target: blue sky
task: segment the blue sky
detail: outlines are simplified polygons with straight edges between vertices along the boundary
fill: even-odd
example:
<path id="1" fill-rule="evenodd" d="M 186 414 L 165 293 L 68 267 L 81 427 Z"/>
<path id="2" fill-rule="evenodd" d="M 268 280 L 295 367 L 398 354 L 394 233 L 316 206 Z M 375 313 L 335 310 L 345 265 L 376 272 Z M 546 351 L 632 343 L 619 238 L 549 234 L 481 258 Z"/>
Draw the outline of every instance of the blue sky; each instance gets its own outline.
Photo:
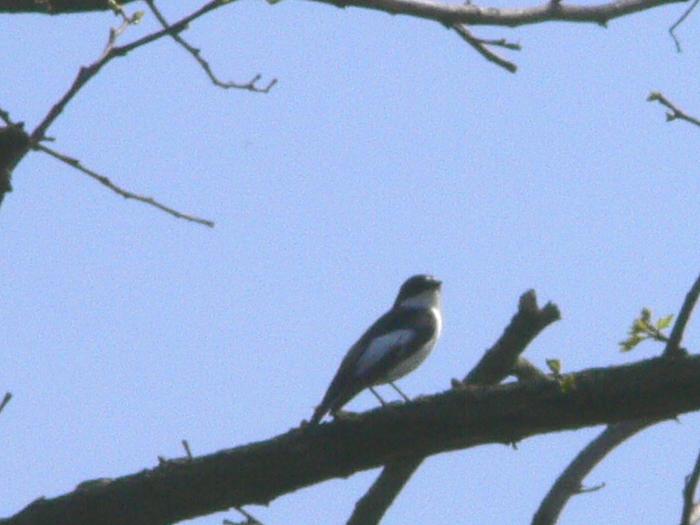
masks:
<path id="1" fill-rule="evenodd" d="M 0 515 L 9 516 L 37 497 L 63 494 L 85 479 L 125 475 L 157 464 L 157 456 L 181 457 L 184 437 L 197 455 L 271 437 L 309 417 L 350 344 L 391 302 L 405 276 L 431 271 L 444 281 L 445 330 L 431 359 L 399 384 L 410 396 L 439 391 L 465 374 L 499 335 L 514 312 L 520 294 L 530 288 L 559 305 L 564 318 L 535 341 L 525 355 L 543 367 L 545 358 L 559 357 L 567 371 L 655 356 L 661 349 L 649 344 L 623 355 L 616 346 L 643 305 L 662 315 L 676 311 L 698 271 L 698 128 L 664 121 L 663 108 L 644 101 L 651 90 L 659 90 L 689 112 L 700 114 L 697 74 L 700 33 L 695 15 L 679 30 L 685 52 L 678 54 L 666 30 L 685 8 L 680 4 L 611 22 L 609 27 L 550 23 L 521 29 L 474 28 L 475 35 L 520 41 L 524 51 L 508 55 L 521 69 L 513 76 L 491 65 L 439 24 L 371 12 L 285 0 L 275 6 L 244 0 L 199 21 L 184 36 L 201 49 L 221 78 L 245 81 L 257 73 L 280 82 L 267 96 L 214 88 L 188 55 L 167 39 L 113 62 L 85 88 L 50 130 L 56 147 L 129 189 L 217 222 L 213 230 L 171 218 L 149 207 L 123 199 L 43 154 L 29 155 L 14 173 L 14 189 L 0 209 L 3 346 L 0 387 L 16 396 L 0 417 L 3 440 L 0 468 L 12 482 L 0 485 Z M 527 523 L 559 471 L 600 429 L 532 438 L 513 449 L 496 445 L 434 457 L 425 463 L 393 506 L 383 523 Z M 698 453 L 697 416 L 683 416 L 678 423 L 663 423 L 620 447 L 587 481 L 607 487 L 572 500 L 560 523 L 655 524 L 679 519 L 683 479 Z M 3 49 L 0 72 L 0 106 L 31 129 L 72 82 L 78 68 L 99 56 L 114 18 L 107 13 L 65 17 L 17 16 L 0 18 Z M 265 508 L 248 509 L 266 524 L 295 522 L 342 523 L 378 472 L 367 472 L 286 495 Z M 130 29 L 122 43 L 155 28 L 150 14 L 140 27 Z M 348 407 L 360 411 L 376 405 L 373 396 L 363 393 Z M 164 12 L 173 20 L 198 5 L 188 1 Z M 234 511 L 192 521 L 208 525 L 238 517 Z M 684 342 L 695 350 L 700 330 L 692 320 Z"/>

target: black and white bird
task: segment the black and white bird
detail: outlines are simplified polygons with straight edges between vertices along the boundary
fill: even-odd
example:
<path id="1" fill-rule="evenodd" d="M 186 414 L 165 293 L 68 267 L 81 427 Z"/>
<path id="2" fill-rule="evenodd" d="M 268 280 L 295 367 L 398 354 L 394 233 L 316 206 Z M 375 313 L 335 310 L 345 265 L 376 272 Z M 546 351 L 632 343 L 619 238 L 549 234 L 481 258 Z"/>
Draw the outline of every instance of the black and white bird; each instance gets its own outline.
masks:
<path id="1" fill-rule="evenodd" d="M 415 275 L 404 282 L 391 309 L 372 324 L 346 354 L 320 405 L 316 408 L 310 424 L 316 424 L 329 412 L 334 415 L 348 402 L 364 389 L 371 388 L 376 385 L 389 383 L 403 396 L 393 382 L 414 370 L 426 359 L 440 335 L 442 327 L 441 298 L 441 282 L 430 275 Z"/>

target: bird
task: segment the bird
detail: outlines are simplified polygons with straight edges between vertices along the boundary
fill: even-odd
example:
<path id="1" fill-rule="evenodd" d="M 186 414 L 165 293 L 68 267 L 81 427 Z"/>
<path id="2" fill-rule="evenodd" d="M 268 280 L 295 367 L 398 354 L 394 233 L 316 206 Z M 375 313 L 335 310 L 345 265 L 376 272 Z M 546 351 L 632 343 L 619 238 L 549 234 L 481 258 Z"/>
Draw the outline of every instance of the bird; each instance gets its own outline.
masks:
<path id="1" fill-rule="evenodd" d="M 442 331 L 441 292 L 442 282 L 431 275 L 419 274 L 408 278 L 401 286 L 392 308 L 373 323 L 347 352 L 340 365 L 321 402 L 316 408 L 309 423 L 318 424 L 327 413 L 334 415 L 347 403 L 367 387 L 383 402 L 372 386 L 389 383 L 407 400 L 409 399 L 392 383 L 416 369 L 427 357 L 434 347 Z"/>

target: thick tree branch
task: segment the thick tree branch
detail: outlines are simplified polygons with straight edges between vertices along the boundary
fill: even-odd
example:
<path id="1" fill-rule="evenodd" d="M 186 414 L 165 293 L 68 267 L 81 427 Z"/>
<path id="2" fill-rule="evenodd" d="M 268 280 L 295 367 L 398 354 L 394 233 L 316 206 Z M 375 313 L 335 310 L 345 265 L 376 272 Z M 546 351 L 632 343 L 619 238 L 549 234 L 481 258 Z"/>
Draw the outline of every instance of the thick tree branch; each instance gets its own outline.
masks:
<path id="1" fill-rule="evenodd" d="M 0 13 L 32 13 L 55 14 L 76 13 L 94 11 L 106 11 L 111 10 L 107 0 L 0 0 Z M 121 5 L 135 1 L 133 0 L 118 0 Z"/>
<path id="2" fill-rule="evenodd" d="M 456 24 L 479 25 L 514 26 L 552 21 L 585 22 L 605 25 L 609 20 L 672 3 L 685 2 L 689 0 L 627 0 L 613 1 L 596 5 L 572 5 L 559 2 L 548 2 L 535 7 L 501 9 L 497 8 L 435 2 L 430 0 L 314 0 L 318 2 L 344 7 L 352 6 L 376 10 L 394 14 L 403 14 L 437 21 L 451 27 Z M 0 0 L 0 12 L 33 12 L 54 14 L 100 10 L 108 10 L 107 1 L 101 0 Z M 131 0 L 121 0 L 123 5 Z"/>
<path id="3" fill-rule="evenodd" d="M 463 381 L 467 384 L 478 384 L 482 385 L 495 384 L 506 378 L 512 371 L 520 355 L 541 331 L 548 326 L 561 318 L 558 307 L 552 303 L 547 303 L 543 308 L 539 308 L 534 290 L 530 290 L 520 297 L 517 312 L 513 317 L 501 336 L 491 348 L 486 351 L 484 355 L 474 368 L 467 374 Z"/>
<path id="4" fill-rule="evenodd" d="M 402 14 L 437 21 L 449 27 L 459 24 L 505 26 L 512 27 L 552 21 L 591 23 L 602 25 L 613 19 L 669 4 L 686 2 L 689 0 L 622 0 L 594 5 L 585 5 L 565 4 L 558 2 L 546 2 L 539 6 L 522 8 L 503 8 L 483 7 L 472 4 L 450 4 L 428 0 L 314 0 L 314 1 L 342 7 L 357 7 L 381 11 L 391 14 Z"/>
<path id="5" fill-rule="evenodd" d="M 583 449 L 562 473 L 544 498 L 533 518 L 532 525 L 551 525 L 557 522 L 558 518 L 569 499 L 573 496 L 581 492 L 583 480 L 592 470 L 599 463 L 615 448 L 623 442 L 645 429 L 661 420 L 652 418 L 625 422 L 608 426 L 603 432 Z M 684 356 L 687 352 L 679 346 L 691 314 L 698 300 L 700 293 L 700 274 L 685 297 L 664 350 L 663 355 L 669 358 L 676 358 Z"/>
<path id="6" fill-rule="evenodd" d="M 496 384 L 511 373 L 520 355 L 534 338 L 547 326 L 560 318 L 559 308 L 549 302 L 543 309 L 538 308 L 535 290 L 530 290 L 520 297 L 517 311 L 499 339 L 484 355 L 462 382 L 455 382 L 455 386 Z M 387 464 L 368 491 L 357 503 L 347 525 L 373 525 L 378 524 L 397 496 L 425 458 L 417 457 L 409 460 Z"/>
<path id="7" fill-rule="evenodd" d="M 267 503 L 279 496 L 306 486 L 412 457 L 423 456 L 490 443 L 512 443 L 534 435 L 643 418 L 665 418 L 700 409 L 700 356 L 672 358 L 661 357 L 624 366 L 592 369 L 572 374 L 573 388 L 564 389 L 554 380 L 515 383 L 487 387 L 469 386 L 401 405 L 392 405 L 369 412 L 354 419 L 337 421 L 313 427 L 303 426 L 271 439 L 197 458 L 166 462 L 153 469 L 113 480 L 84 483 L 74 492 L 52 499 L 39 499 L 11 518 L 0 520 L 0 525 L 163 525 L 249 503 Z"/>
<path id="8" fill-rule="evenodd" d="M 2 204 L 5 194 L 12 191 L 11 178 L 12 180 L 12 173 L 17 164 L 28 150 L 30 142 L 29 137 L 23 128 L 23 124 L 14 124 L 10 123 L 8 114 L 0 109 L 0 116 L 9 125 L 0 129 L 0 204 Z"/>

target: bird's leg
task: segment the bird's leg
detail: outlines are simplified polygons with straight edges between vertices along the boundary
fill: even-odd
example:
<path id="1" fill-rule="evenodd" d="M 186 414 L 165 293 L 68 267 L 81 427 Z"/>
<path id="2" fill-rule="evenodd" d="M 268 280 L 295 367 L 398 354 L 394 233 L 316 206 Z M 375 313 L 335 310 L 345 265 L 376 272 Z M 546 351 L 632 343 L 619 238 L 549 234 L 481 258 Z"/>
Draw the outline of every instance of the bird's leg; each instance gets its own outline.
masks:
<path id="1" fill-rule="evenodd" d="M 388 383 L 406 402 L 410 402 L 411 400 L 408 396 L 403 393 L 392 381 Z"/>
<path id="2" fill-rule="evenodd" d="M 378 400 L 381 404 L 382 406 L 386 406 L 387 404 L 383 399 L 373 387 L 369 387 L 369 389 L 372 393 Z"/>

